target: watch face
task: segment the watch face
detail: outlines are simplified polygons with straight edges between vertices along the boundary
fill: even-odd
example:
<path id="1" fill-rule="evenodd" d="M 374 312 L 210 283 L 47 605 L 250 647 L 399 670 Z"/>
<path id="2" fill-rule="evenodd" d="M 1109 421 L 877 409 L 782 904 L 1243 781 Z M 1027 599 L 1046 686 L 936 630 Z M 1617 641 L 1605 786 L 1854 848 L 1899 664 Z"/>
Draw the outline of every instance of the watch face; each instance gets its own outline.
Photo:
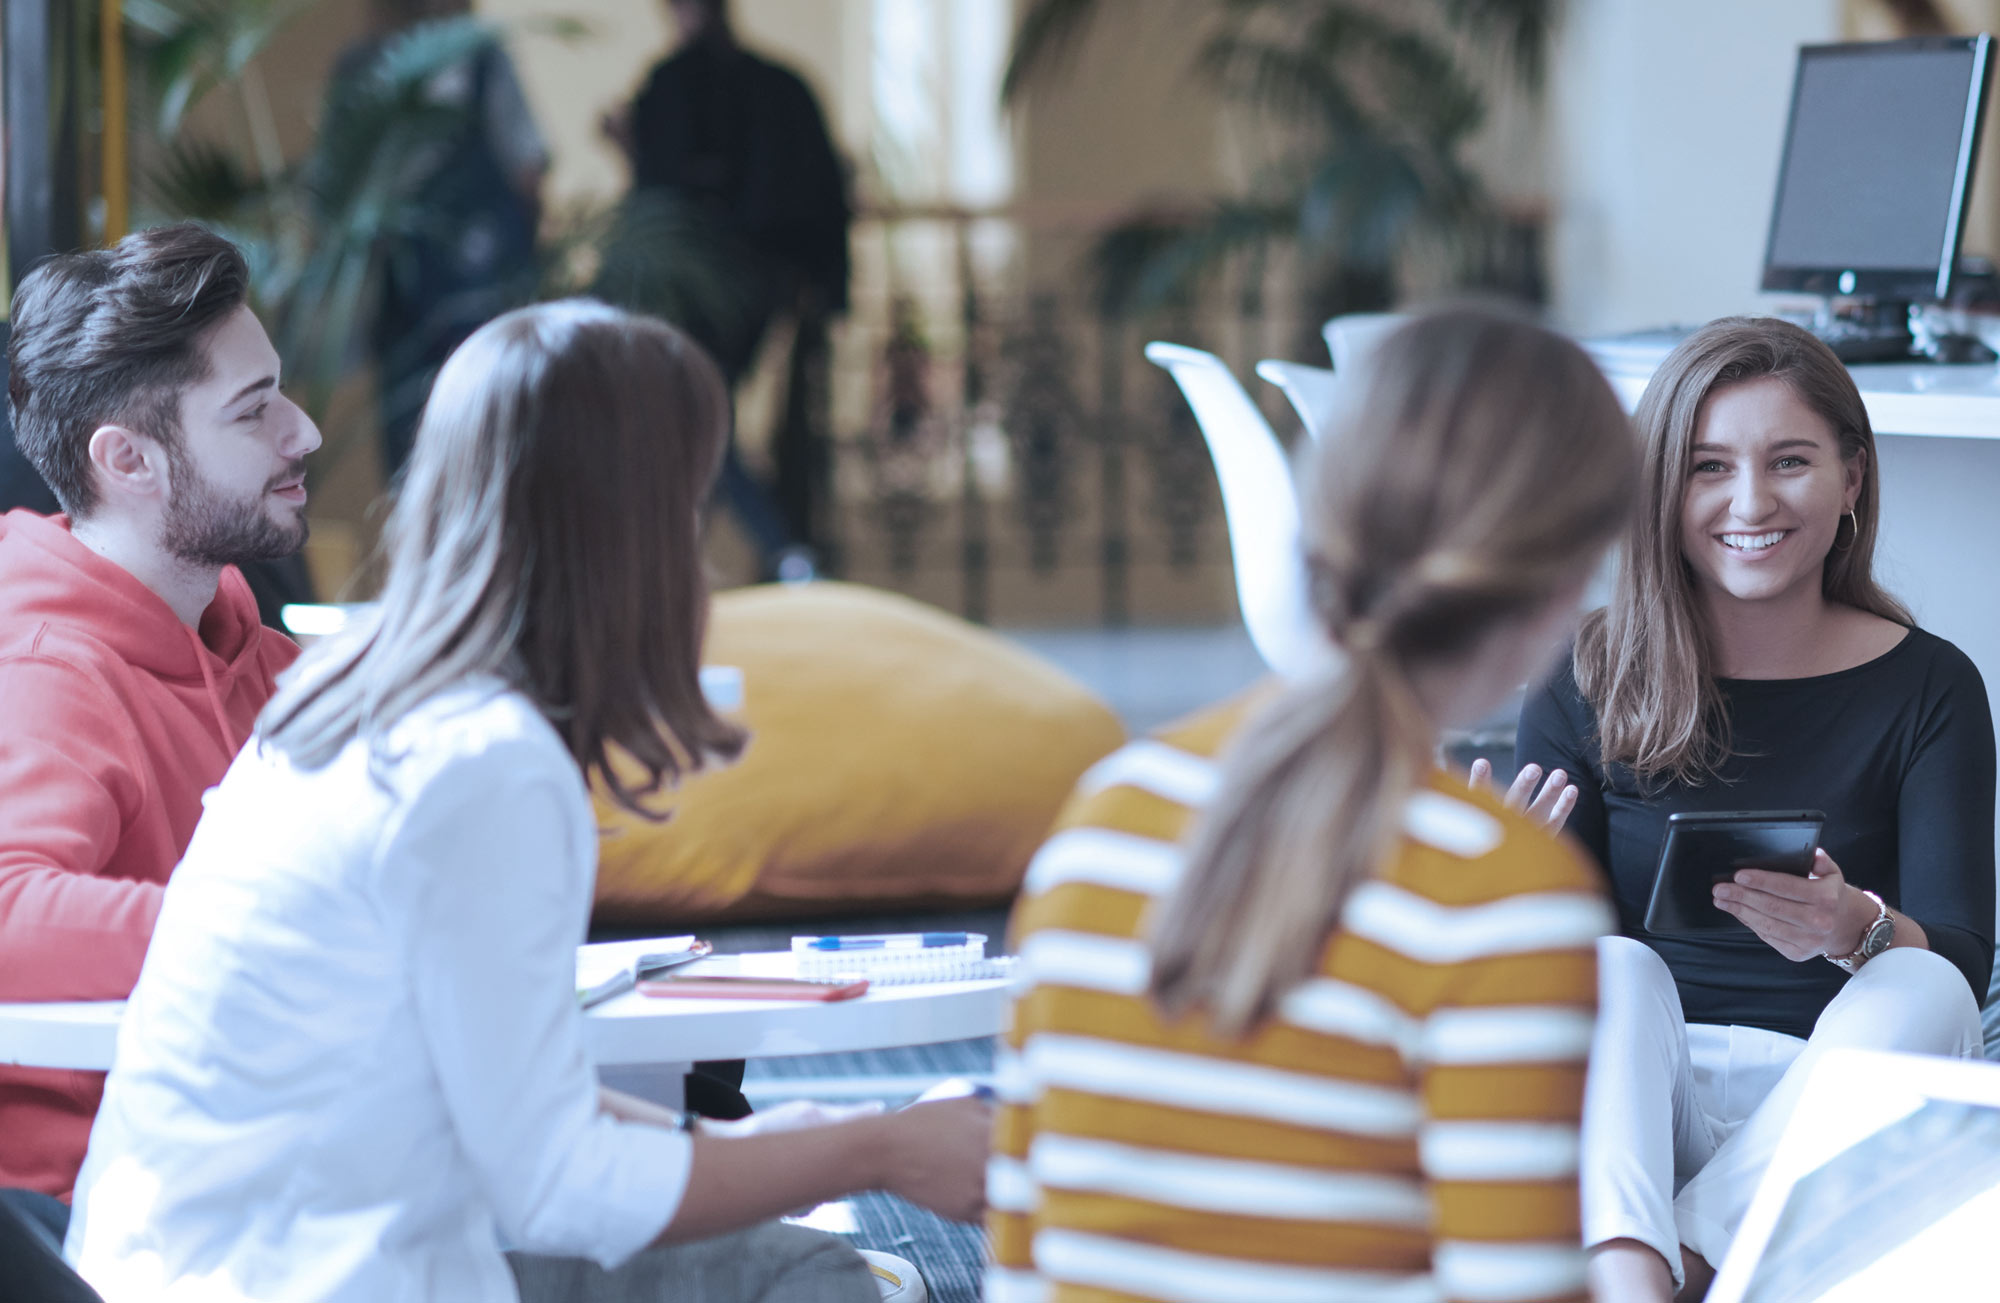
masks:
<path id="1" fill-rule="evenodd" d="M 1863 956 L 1871 958 L 1889 948 L 1894 936 L 1894 918 L 1885 918 L 1880 920 L 1870 928 L 1865 937 L 1860 952 Z"/>

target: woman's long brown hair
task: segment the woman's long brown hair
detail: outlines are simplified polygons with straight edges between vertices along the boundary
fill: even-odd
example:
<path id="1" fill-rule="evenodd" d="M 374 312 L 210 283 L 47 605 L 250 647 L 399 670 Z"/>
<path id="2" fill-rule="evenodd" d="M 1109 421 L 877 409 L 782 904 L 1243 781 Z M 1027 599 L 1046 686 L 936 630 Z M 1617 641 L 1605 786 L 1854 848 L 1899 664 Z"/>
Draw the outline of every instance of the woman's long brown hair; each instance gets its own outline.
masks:
<path id="1" fill-rule="evenodd" d="M 1683 341 L 1656 371 L 1635 414 L 1643 455 L 1643 496 L 1633 518 L 1609 606 L 1586 619 L 1577 640 L 1574 663 L 1578 686 L 1595 711 L 1604 761 L 1628 766 L 1640 780 L 1703 784 L 1730 754 L 1731 743 L 1706 623 L 1683 547 L 1680 520 L 1703 406 L 1720 389 L 1762 378 L 1779 379 L 1834 432 L 1843 461 L 1863 460 L 1851 542 L 1828 552 L 1821 585 L 1825 598 L 1907 626 L 1913 618 L 1873 577 L 1872 566 L 1879 516 L 1879 481 L 1874 436 L 1864 404 L 1848 370 L 1822 341 L 1793 324 L 1774 318 L 1732 317 L 1712 322 Z"/>
<path id="2" fill-rule="evenodd" d="M 379 604 L 353 627 L 311 649 L 259 718 L 260 738 L 308 769 L 322 766 L 358 735 L 377 745 L 397 720 L 434 693 L 477 675 L 496 675 L 529 696 L 561 735 L 574 761 L 624 808 L 651 819 L 644 800 L 708 761 L 735 758 L 745 735 L 711 711 L 698 684 L 707 603 L 698 518 L 724 451 L 728 397 L 718 369 L 688 337 L 670 326 L 591 302 L 571 301 L 513 311 L 484 326 L 456 351 L 438 376 L 385 536 L 388 574 Z M 612 767 L 614 748 L 636 760 L 641 778 L 631 783 Z"/>
<path id="3" fill-rule="evenodd" d="M 1399 328 L 1371 355 L 1366 390 L 1342 427 L 1322 440 L 1303 472 L 1302 512 L 1315 612 L 1345 655 L 1344 666 L 1318 681 L 1293 685 L 1244 728 L 1224 759 L 1222 788 L 1193 829 L 1187 870 L 1152 928 L 1153 995 L 1169 1013 L 1200 1005 L 1223 1034 L 1242 1033 L 1313 969 L 1350 891 L 1379 868 L 1400 837 L 1402 811 L 1430 762 L 1435 734 L 1412 684 L 1419 671 L 1449 672 L 1504 624 L 1533 617 L 1584 577 L 1624 522 L 1637 486 L 1637 455 L 1627 419 L 1605 379 L 1574 343 L 1528 322 L 1488 310 L 1454 309 L 1426 314 Z"/>

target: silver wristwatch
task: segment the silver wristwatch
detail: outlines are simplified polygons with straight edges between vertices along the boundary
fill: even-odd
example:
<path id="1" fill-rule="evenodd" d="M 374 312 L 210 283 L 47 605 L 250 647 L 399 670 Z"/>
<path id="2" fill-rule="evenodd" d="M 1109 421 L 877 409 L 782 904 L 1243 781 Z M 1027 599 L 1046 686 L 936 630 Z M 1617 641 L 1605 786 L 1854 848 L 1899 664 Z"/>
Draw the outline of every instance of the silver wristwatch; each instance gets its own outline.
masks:
<path id="1" fill-rule="evenodd" d="M 1877 917 L 1863 932 L 1859 945 L 1852 953 L 1840 956 L 1825 956 L 1829 961 L 1851 974 L 1855 973 L 1870 959 L 1891 947 L 1895 933 L 1895 923 L 1891 912 L 1878 894 L 1863 890 L 1863 894 L 1877 906 Z"/>

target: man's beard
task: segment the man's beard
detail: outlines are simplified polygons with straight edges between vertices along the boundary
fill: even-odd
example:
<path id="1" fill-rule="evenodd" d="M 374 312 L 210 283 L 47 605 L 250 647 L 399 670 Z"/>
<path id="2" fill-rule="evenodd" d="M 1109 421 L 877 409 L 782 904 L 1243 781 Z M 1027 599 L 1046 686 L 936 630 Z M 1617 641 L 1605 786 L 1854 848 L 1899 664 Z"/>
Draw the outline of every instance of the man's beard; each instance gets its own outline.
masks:
<path id="1" fill-rule="evenodd" d="M 298 551 L 307 539 L 308 524 L 302 510 L 289 526 L 273 519 L 267 507 L 268 494 L 279 485 L 296 479 L 303 473 L 303 461 L 296 461 L 251 498 L 230 499 L 219 494 L 195 469 L 183 453 L 169 452 L 171 486 L 162 544 L 177 559 L 200 566 L 217 567 L 287 557 Z"/>

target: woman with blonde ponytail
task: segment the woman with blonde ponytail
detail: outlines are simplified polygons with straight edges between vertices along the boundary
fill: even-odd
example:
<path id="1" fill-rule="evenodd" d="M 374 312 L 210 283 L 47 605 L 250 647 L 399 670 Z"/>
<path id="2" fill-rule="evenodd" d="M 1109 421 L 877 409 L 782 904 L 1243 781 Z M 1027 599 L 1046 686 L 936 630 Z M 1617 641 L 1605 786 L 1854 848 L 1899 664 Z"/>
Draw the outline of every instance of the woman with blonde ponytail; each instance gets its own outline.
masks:
<path id="1" fill-rule="evenodd" d="M 1250 714 L 1234 708 L 1128 747 L 1094 767 L 1032 867 L 1013 923 L 1025 974 L 998 1074 L 1002 1105 L 987 1189 L 994 1256 L 987 1299 L 1186 1299 L 1487 1298 L 1502 1275 L 1514 1297 L 1554 1300 L 1585 1296 L 1573 1162 L 1595 994 L 1594 941 L 1611 923 L 1593 868 L 1540 825 L 1439 771 L 1433 761 L 1439 729 L 1479 718 L 1552 661 L 1588 577 L 1637 494 L 1637 460 L 1627 421 L 1601 375 L 1573 344 L 1530 323 L 1487 310 L 1451 309 L 1414 318 L 1383 342 L 1356 405 L 1303 468 L 1302 507 L 1315 610 L 1344 655 L 1339 671 L 1273 692 Z"/>
<path id="2" fill-rule="evenodd" d="M 1662 363 L 1637 410 L 1645 483 L 1609 606 L 1583 622 L 1571 665 L 1526 701 L 1519 732 L 1520 790 L 1544 773 L 1575 788 L 1566 827 L 1610 878 L 1622 933 L 1600 946 L 1601 1016 L 1587 1104 L 1581 1184 L 1595 1280 L 1622 1300 L 1698 1296 L 1732 1240 L 1808 1074 L 1826 1050 L 1840 1046 L 1963 1056 L 1979 1053 L 1978 1005 L 1993 961 L 1995 744 L 1979 672 L 1957 647 L 1920 629 L 1871 574 L 1881 495 L 1869 415 L 1846 367 L 1810 333 L 1778 319 L 1723 318 L 1692 334 Z M 1655 936 L 1643 924 L 1670 814 L 1800 809 L 1827 814 L 1811 877 L 1717 866 L 1715 930 Z"/>

